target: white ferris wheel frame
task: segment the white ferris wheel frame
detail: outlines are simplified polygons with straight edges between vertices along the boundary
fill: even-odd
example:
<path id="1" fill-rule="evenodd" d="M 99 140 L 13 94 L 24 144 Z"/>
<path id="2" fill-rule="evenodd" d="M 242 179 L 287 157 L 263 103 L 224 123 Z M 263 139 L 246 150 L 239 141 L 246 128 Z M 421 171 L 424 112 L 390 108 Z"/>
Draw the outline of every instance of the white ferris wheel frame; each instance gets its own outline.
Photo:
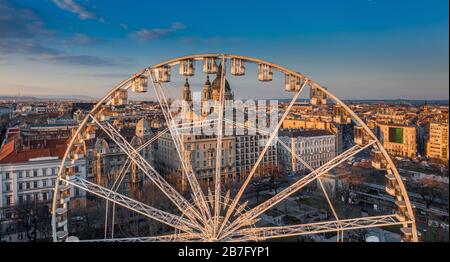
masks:
<path id="1" fill-rule="evenodd" d="M 107 222 L 105 217 L 105 238 L 85 241 L 131 242 L 176 241 L 258 241 L 273 238 L 330 232 L 337 232 L 337 241 L 343 241 L 343 232 L 348 230 L 395 225 L 402 225 L 412 236 L 411 241 L 418 241 L 413 208 L 401 177 L 394 163 L 382 144 L 360 117 L 330 91 L 304 75 L 274 63 L 250 57 L 230 54 L 196 54 L 171 59 L 146 68 L 118 84 L 98 102 L 80 124 L 70 141 L 61 163 L 55 185 L 52 203 L 52 219 L 53 241 L 61 241 L 58 232 L 65 232 L 67 237 L 68 228 L 67 221 L 61 226 L 63 231 L 58 231 L 57 213 L 58 207 L 67 208 L 67 203 L 60 196 L 61 187 L 73 186 L 105 199 L 107 204 L 119 205 L 145 216 L 163 223 L 179 231 L 177 234 L 149 237 L 121 238 L 106 238 Z M 233 198 L 228 195 L 224 198 L 221 191 L 221 150 L 223 134 L 222 126 L 224 121 L 231 121 L 223 118 L 226 60 L 238 59 L 246 63 L 268 66 L 281 72 L 303 80 L 301 87 L 296 91 L 294 96 L 274 131 L 268 134 L 269 138 L 257 161 L 237 193 Z M 222 65 L 219 106 L 217 137 L 216 171 L 214 177 L 214 194 L 205 195 L 199 184 L 189 161 L 184 161 L 184 150 L 178 132 L 179 126 L 174 124 L 161 83 L 154 80 L 154 70 L 166 66 L 172 67 L 180 64 L 181 61 L 192 61 L 203 60 L 209 58 L 217 59 Z M 193 203 L 187 201 L 162 178 L 158 173 L 139 153 L 149 142 L 136 149 L 131 146 L 112 125 L 103 123 L 96 118 L 96 114 L 103 104 L 117 91 L 121 89 L 128 90 L 134 80 L 142 76 L 149 77 L 154 88 L 168 126 L 161 133 L 170 132 L 179 155 L 183 171 L 189 183 L 192 194 Z M 320 91 L 340 105 L 357 125 L 361 126 L 371 140 L 364 146 L 356 145 L 336 157 L 316 170 L 312 168 L 280 140 L 275 137 L 283 121 L 302 91 L 307 85 Z M 393 215 L 346 219 L 339 219 L 320 178 L 325 173 L 370 146 L 376 146 L 381 152 L 395 178 L 398 188 L 395 200 L 404 202 L 406 209 L 406 220 L 400 221 Z M 178 208 L 183 213 L 181 217 L 152 207 L 118 193 L 113 189 L 108 189 L 77 176 L 65 176 L 65 166 L 74 145 L 88 123 L 94 123 L 104 131 L 128 156 L 127 162 L 124 167 L 134 162 L 144 173 Z M 265 202 L 247 210 L 238 202 L 270 145 L 275 139 L 296 158 L 306 166 L 311 172 Z M 290 226 L 268 227 L 249 227 L 257 221 L 258 216 L 314 180 L 318 181 L 330 208 L 336 220 Z M 225 216 L 219 216 L 220 209 L 227 204 L 227 210 Z M 229 221 L 230 217 L 238 210 L 240 214 L 235 220 Z M 162 134 L 160 133 L 150 141 L 154 141 Z"/>

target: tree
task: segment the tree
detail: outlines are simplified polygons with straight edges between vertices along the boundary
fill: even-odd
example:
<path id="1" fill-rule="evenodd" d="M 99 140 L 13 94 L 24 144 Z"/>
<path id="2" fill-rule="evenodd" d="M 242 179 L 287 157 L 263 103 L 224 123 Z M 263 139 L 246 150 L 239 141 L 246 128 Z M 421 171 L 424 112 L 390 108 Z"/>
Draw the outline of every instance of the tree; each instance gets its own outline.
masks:
<path id="1" fill-rule="evenodd" d="M 252 179 L 252 181 L 255 181 L 255 185 L 260 185 L 261 187 L 265 180 L 268 180 L 270 184 L 270 188 L 275 191 L 276 194 L 279 187 L 279 183 L 277 182 L 285 181 L 286 179 L 286 174 L 284 171 L 283 167 L 280 165 L 268 164 L 264 164 L 266 165 L 262 165 L 258 166 Z M 254 188 L 257 189 L 257 187 Z"/>
<path id="2" fill-rule="evenodd" d="M 252 179 L 251 184 L 255 192 L 256 198 L 256 200 L 259 204 L 259 200 L 260 194 L 264 187 L 263 186 L 263 178 L 261 176 L 257 176 Z"/>
<path id="3" fill-rule="evenodd" d="M 346 173 L 348 174 L 342 177 L 342 182 L 343 186 L 341 188 L 341 197 L 343 197 L 345 202 L 348 202 L 350 199 L 350 195 L 351 191 L 356 189 L 362 185 L 365 181 L 365 177 L 362 175 L 358 173 Z"/>
<path id="4" fill-rule="evenodd" d="M 265 168 L 269 174 L 271 184 L 272 188 L 275 192 L 275 194 L 279 192 L 277 192 L 279 185 L 278 181 L 279 182 L 286 180 L 286 174 L 284 171 L 282 166 L 280 165 L 267 164 Z"/>
<path id="5" fill-rule="evenodd" d="M 84 205 L 75 206 L 70 208 L 71 214 L 70 218 L 74 220 L 69 220 L 69 230 L 74 234 L 81 239 L 91 239 L 96 238 L 103 237 L 98 230 L 101 226 L 103 222 L 101 218 L 104 217 L 105 211 L 105 202 L 101 199 L 95 198 L 92 200 L 86 200 L 86 204 Z"/>
<path id="6" fill-rule="evenodd" d="M 35 242 L 39 240 L 48 240 L 51 233 L 51 229 L 50 225 L 51 217 L 50 210 L 47 204 L 43 204 L 29 201 L 18 205 L 14 207 L 15 221 L 17 229 L 17 233 L 24 233 L 27 238 L 28 242 Z"/>

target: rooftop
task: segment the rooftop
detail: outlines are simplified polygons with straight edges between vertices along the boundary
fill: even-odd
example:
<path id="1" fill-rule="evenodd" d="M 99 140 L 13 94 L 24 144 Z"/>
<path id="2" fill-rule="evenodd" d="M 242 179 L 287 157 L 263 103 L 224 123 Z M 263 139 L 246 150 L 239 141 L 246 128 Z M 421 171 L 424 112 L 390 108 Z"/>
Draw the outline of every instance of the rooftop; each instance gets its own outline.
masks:
<path id="1" fill-rule="evenodd" d="M 15 139 L 11 139 L 10 141 L 3 146 L 0 150 L 0 164 L 7 164 L 27 162 L 32 160 L 36 160 L 38 158 L 47 158 L 45 159 L 56 158 L 61 159 L 64 155 L 67 147 L 65 144 L 60 146 L 54 147 L 49 147 L 37 149 L 32 149 L 20 150 L 16 149 L 16 145 L 17 141 Z"/>
<path id="2" fill-rule="evenodd" d="M 279 132 L 279 136 L 298 137 L 308 137 L 325 136 L 334 135 L 331 131 L 325 130 L 282 130 L 280 131 Z"/>

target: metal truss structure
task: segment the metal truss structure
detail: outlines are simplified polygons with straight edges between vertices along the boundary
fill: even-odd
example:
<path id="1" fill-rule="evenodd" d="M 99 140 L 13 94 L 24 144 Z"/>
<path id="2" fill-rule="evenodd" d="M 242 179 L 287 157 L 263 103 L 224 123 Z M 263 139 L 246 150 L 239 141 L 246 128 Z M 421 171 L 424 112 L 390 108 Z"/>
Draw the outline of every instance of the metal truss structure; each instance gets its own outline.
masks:
<path id="1" fill-rule="evenodd" d="M 337 241 L 344 241 L 344 232 L 360 229 L 401 225 L 402 241 L 418 241 L 413 211 L 407 192 L 396 167 L 379 140 L 358 116 L 344 103 L 327 89 L 302 74 L 273 63 L 249 57 L 226 54 L 199 54 L 176 58 L 148 67 L 132 76 L 115 87 L 102 99 L 98 102 L 82 122 L 72 137 L 62 162 L 55 187 L 52 208 L 53 241 L 120 242 L 195 241 L 261 241 L 270 239 L 333 232 L 337 233 Z M 224 124 L 228 123 L 237 126 L 249 128 L 242 123 L 238 123 L 224 117 L 225 91 L 225 83 L 228 71 L 232 77 L 245 75 L 245 64 L 255 64 L 258 68 L 258 81 L 272 81 L 273 70 L 279 71 L 286 76 L 285 90 L 295 93 L 275 128 L 269 132 L 259 131 L 268 137 L 263 148 L 254 165 L 235 194 L 226 189 L 222 176 L 222 142 L 224 138 Z M 362 132 L 357 143 L 318 168 L 314 169 L 288 146 L 277 137 L 278 131 L 305 87 L 313 89 L 340 106 Z M 374 148 L 381 153 L 386 163 L 387 180 L 386 191 L 396 199 L 397 213 L 380 216 L 353 218 L 339 218 L 322 181 L 323 176 L 355 155 L 370 148 Z M 194 75 L 194 64 L 203 60 L 203 73 L 208 74 L 217 73 L 221 75 L 220 90 L 220 98 L 216 106 L 217 118 L 193 122 L 183 125 L 176 123 L 164 90 L 164 83 L 169 82 L 172 68 L 178 66 L 182 75 L 188 77 Z M 136 148 L 127 140 L 108 118 L 103 111 L 104 106 L 114 104 L 114 94 L 131 91 L 139 93 L 147 91 L 148 81 L 152 84 L 162 110 L 167 126 L 148 141 Z M 241 200 L 268 150 L 273 143 L 279 143 L 311 172 L 256 206 L 251 207 Z M 91 126 L 107 135 L 127 157 L 125 162 L 111 187 L 97 184 L 78 175 L 74 170 L 74 162 L 81 157 L 77 151 L 78 145 L 90 138 Z M 260 216 L 316 180 L 323 192 L 328 205 L 334 217 L 333 221 L 325 221 L 295 225 L 264 227 L 257 226 Z M 68 222 L 68 211 L 74 187 L 105 200 L 107 206 L 105 217 L 105 237 L 101 239 L 92 239 L 80 240 L 73 236 L 69 237 Z M 201 187 L 185 148 L 180 133 L 183 128 L 202 127 L 212 122 L 217 123 L 215 165 L 212 187 L 206 190 Z M 166 133 L 170 133 L 181 164 L 182 176 L 188 181 L 190 197 L 186 198 L 172 185 L 141 155 L 141 151 Z M 132 164 L 136 166 L 164 195 L 178 210 L 176 213 L 161 210 L 119 193 L 118 189 Z M 120 206 L 145 217 L 159 222 L 171 229 L 169 233 L 158 236 L 114 238 L 115 205 Z M 110 202 L 113 206 L 113 214 L 108 213 Z M 111 223 L 110 238 L 106 231 Z M 219 61 L 221 66 L 217 67 Z"/>

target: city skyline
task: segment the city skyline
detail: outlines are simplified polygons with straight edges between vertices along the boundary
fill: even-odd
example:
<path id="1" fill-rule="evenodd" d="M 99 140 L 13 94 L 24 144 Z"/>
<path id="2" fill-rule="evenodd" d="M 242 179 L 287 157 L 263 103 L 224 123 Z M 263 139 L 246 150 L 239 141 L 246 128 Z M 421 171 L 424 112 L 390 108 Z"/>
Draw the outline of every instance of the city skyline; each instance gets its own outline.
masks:
<path id="1" fill-rule="evenodd" d="M 384 1 L 350 1 L 345 4 L 328 1 L 318 3 L 296 2 L 274 6 L 267 1 L 258 4 L 252 1 L 222 5 L 176 1 L 165 4 L 149 4 L 133 2 L 119 4 L 106 1 L 73 1 L 69 0 L 27 1 L 0 0 L 0 95 L 87 95 L 98 98 L 123 79 L 145 67 L 181 54 L 222 52 L 253 56 L 280 63 L 303 73 L 330 88 L 343 99 L 384 99 L 389 98 L 422 99 L 448 99 L 448 3 L 444 1 L 411 1 L 406 5 Z M 273 91 L 260 98 L 284 98 L 281 92 Z M 244 81 L 243 86 L 247 85 L 247 96 L 253 93 L 252 86 Z"/>

